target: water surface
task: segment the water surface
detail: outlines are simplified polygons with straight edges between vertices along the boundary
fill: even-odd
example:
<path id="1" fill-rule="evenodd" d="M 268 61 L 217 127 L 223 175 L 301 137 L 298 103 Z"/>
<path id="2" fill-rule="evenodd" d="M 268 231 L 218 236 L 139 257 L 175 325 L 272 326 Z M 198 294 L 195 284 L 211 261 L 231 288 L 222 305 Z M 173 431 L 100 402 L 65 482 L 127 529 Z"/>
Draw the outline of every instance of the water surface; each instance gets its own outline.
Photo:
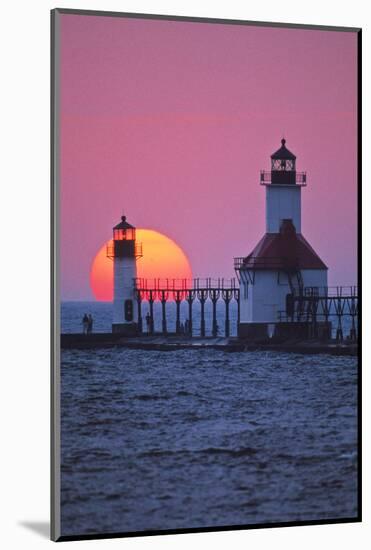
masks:
<path id="1" fill-rule="evenodd" d="M 214 350 L 184 350 L 165 352 L 114 348 L 102 350 L 62 350 L 62 535 L 205 527 L 355 517 L 357 513 L 357 430 L 356 409 L 357 387 L 357 359 L 353 357 L 311 356 L 268 352 L 231 353 Z"/>

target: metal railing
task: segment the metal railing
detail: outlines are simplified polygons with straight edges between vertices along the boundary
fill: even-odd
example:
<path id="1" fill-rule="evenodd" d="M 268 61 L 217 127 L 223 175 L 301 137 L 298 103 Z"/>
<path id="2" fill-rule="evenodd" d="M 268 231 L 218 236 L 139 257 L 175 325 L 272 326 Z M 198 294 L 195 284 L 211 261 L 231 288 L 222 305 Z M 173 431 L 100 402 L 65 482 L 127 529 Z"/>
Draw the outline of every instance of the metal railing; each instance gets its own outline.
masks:
<path id="1" fill-rule="evenodd" d="M 234 269 L 238 271 L 246 269 L 268 269 L 266 268 L 275 269 L 295 269 L 295 264 L 299 265 L 298 264 L 298 259 L 296 258 L 288 260 L 287 258 L 283 257 L 258 257 L 251 256 L 247 257 L 240 257 L 234 258 Z"/>
<path id="2" fill-rule="evenodd" d="M 194 279 L 186 278 L 179 279 L 173 278 L 136 278 L 134 281 L 135 290 L 168 290 L 166 291 L 180 290 L 187 291 L 185 290 L 217 289 L 222 290 L 235 289 L 239 287 L 238 283 L 235 278 L 192 278 Z"/>
<path id="3" fill-rule="evenodd" d="M 143 247 L 142 243 L 137 243 L 136 241 L 135 248 L 135 257 L 138 258 L 142 257 L 143 255 Z"/>
<path id="4" fill-rule="evenodd" d="M 270 185 L 272 182 L 272 173 L 271 171 L 267 171 L 261 170 L 260 173 L 260 184 L 263 185 Z M 295 181 L 296 185 L 301 186 L 306 186 L 307 184 L 307 179 L 306 172 L 296 172 L 295 175 Z"/>
<path id="5" fill-rule="evenodd" d="M 207 302 L 212 302 L 212 334 L 215 338 L 219 333 L 217 311 L 217 304 L 220 299 L 224 302 L 225 312 L 225 326 L 224 333 L 226 337 L 230 337 L 230 304 L 233 299 L 237 304 L 238 314 L 236 332 L 238 328 L 239 318 L 240 288 L 235 278 L 226 279 L 222 278 L 214 279 L 210 278 L 178 279 L 154 279 L 136 278 L 134 282 L 138 313 L 138 322 L 139 332 L 143 331 L 142 303 L 147 301 L 149 310 L 145 318 L 147 325 L 147 333 L 153 334 L 155 325 L 155 302 L 161 302 L 161 319 L 162 333 L 168 333 L 168 321 L 166 313 L 166 306 L 169 301 L 174 301 L 176 305 L 176 323 L 175 334 L 181 334 L 194 335 L 194 316 L 193 312 L 194 304 L 198 302 L 200 306 L 200 334 L 202 338 L 206 335 L 206 324 L 205 307 Z M 181 316 L 181 302 L 187 303 L 188 316 L 182 329 Z"/>
<path id="6" fill-rule="evenodd" d="M 302 295 L 293 294 L 287 303 L 286 310 L 279 311 L 277 319 L 279 323 L 297 323 L 306 324 L 312 327 L 312 335 L 317 335 L 321 324 L 328 331 L 327 338 L 333 337 L 338 341 L 342 341 L 347 338 L 353 341 L 357 340 L 359 326 L 358 325 L 358 287 L 355 285 L 346 286 L 304 287 Z"/>
<path id="7" fill-rule="evenodd" d="M 115 250 L 114 243 L 112 240 L 106 247 L 106 256 L 112 260 L 115 256 Z M 134 252 L 135 258 L 141 258 L 143 255 L 143 248 L 142 243 L 136 243 L 138 242 L 135 243 Z"/>
<path id="8" fill-rule="evenodd" d="M 349 285 L 347 286 L 312 286 L 304 288 L 304 296 L 309 297 L 309 296 L 318 297 L 328 298 L 332 297 L 336 298 L 337 297 L 341 298 L 345 297 L 354 298 L 358 298 L 358 285 Z"/>
<path id="9" fill-rule="evenodd" d="M 112 244 L 108 244 L 106 248 L 106 256 L 111 259 L 115 258 L 114 257 L 114 245 Z"/>

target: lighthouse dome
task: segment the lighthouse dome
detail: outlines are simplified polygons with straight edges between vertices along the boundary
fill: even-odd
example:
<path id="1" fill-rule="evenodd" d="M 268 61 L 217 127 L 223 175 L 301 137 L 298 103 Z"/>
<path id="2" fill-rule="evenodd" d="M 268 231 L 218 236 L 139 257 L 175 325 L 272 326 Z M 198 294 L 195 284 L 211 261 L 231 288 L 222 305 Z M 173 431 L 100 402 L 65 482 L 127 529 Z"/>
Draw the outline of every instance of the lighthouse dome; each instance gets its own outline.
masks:
<path id="1" fill-rule="evenodd" d="M 286 148 L 286 140 L 282 137 L 281 143 L 281 147 L 275 152 L 271 155 L 271 159 L 274 160 L 296 160 L 296 156 L 290 151 Z"/>
<path id="2" fill-rule="evenodd" d="M 121 222 L 114 227 L 113 230 L 120 230 L 131 229 L 135 229 L 135 227 L 127 222 L 126 217 L 125 215 L 121 216 Z"/>

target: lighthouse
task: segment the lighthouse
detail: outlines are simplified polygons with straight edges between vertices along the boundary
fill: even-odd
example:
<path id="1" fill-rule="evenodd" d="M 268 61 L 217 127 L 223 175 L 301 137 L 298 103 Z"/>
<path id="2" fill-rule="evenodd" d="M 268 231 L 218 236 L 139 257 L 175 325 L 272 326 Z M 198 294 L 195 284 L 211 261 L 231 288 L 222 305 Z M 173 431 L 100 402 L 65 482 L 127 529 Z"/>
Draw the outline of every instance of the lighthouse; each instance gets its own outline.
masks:
<path id="1" fill-rule="evenodd" d="M 309 289 L 313 292 L 320 292 L 327 287 L 327 267 L 302 234 L 301 209 L 301 194 L 307 183 L 306 172 L 296 172 L 296 157 L 286 146 L 286 140 L 282 139 L 280 148 L 271 155 L 271 171 L 261 171 L 260 184 L 265 187 L 266 201 L 265 207 L 266 233 L 247 257 L 235 258 L 235 269 L 240 281 L 240 313 L 239 336 L 243 338 L 266 338 L 273 335 L 277 330 L 277 326 L 288 314 L 288 305 L 292 297 L 300 297 Z"/>
<path id="2" fill-rule="evenodd" d="M 122 216 L 120 223 L 113 228 L 113 243 L 107 247 L 107 256 L 113 260 L 113 283 L 114 287 L 113 306 L 113 314 L 112 333 L 135 334 L 138 328 L 137 308 L 135 306 L 135 282 L 137 275 L 136 262 L 142 255 L 142 246 L 136 242 L 136 228 L 127 222 L 126 216 Z"/>

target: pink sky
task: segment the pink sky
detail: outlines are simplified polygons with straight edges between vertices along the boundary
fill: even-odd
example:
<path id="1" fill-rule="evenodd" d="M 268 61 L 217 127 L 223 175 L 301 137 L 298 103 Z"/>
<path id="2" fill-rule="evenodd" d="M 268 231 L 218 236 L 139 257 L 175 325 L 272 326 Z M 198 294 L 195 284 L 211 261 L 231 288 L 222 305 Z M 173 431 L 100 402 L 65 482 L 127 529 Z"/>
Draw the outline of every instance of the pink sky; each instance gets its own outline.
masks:
<path id="1" fill-rule="evenodd" d="M 195 276 L 233 276 L 233 257 L 247 255 L 265 232 L 265 190 L 259 183 L 259 169 L 269 169 L 270 154 L 279 148 L 281 136 L 285 135 L 288 148 L 297 155 L 297 170 L 307 171 L 308 185 L 302 194 L 302 232 L 329 267 L 329 284 L 356 284 L 357 181 L 356 70 L 356 33 L 321 31 L 72 15 L 61 15 L 61 273 L 62 299 L 92 299 L 88 274 L 94 255 L 110 235 L 124 210 L 133 225 L 158 230 L 176 241 L 188 256 Z"/>

